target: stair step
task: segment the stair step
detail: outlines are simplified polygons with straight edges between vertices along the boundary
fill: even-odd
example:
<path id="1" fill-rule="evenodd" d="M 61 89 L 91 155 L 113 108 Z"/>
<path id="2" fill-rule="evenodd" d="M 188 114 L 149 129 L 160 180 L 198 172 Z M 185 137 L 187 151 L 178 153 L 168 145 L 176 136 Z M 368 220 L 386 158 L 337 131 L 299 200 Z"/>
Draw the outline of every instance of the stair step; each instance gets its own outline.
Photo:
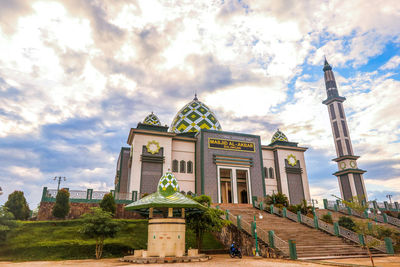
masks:
<path id="1" fill-rule="evenodd" d="M 334 236 L 316 229 L 314 229 L 300 223 L 265 212 L 262 212 L 264 219 L 258 219 L 258 216 L 256 221 L 257 225 L 257 229 L 261 229 L 267 232 L 272 229 L 278 237 L 284 240 L 288 240 L 291 239 L 296 240 L 297 253 L 299 258 L 307 258 L 311 259 L 316 258 L 354 257 L 358 256 L 363 257 L 368 255 L 367 250 L 363 249 L 358 245 L 339 237 Z M 234 215 L 242 215 L 242 220 L 250 224 L 253 220 L 255 215 L 262 213 L 248 204 L 223 204 L 219 206 L 222 209 L 228 209 Z M 370 253 L 382 255 L 382 252 L 373 249 Z"/>

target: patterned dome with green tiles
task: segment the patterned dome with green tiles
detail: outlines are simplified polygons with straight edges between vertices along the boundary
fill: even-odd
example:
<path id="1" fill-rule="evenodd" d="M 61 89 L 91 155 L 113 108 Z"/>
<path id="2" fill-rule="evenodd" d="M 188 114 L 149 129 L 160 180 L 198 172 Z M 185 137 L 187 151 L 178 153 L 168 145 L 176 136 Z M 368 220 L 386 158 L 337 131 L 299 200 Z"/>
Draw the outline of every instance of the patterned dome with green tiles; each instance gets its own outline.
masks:
<path id="1" fill-rule="evenodd" d="M 288 139 L 283 132 L 282 132 L 278 129 L 273 136 L 271 140 L 271 143 L 273 143 L 277 141 L 289 142 Z"/>
<path id="2" fill-rule="evenodd" d="M 171 131 L 177 133 L 198 132 L 202 129 L 221 130 L 221 127 L 219 122 L 214 114 L 205 104 L 201 102 L 195 96 L 194 100 L 184 106 L 177 114 L 173 120 L 171 127 Z"/>
<path id="3" fill-rule="evenodd" d="M 152 114 L 150 114 L 144 119 L 143 124 L 154 125 L 161 126 L 161 123 L 157 116 L 152 112 L 150 113 Z"/>
<path id="4" fill-rule="evenodd" d="M 159 183 L 158 184 L 158 191 L 161 195 L 165 196 L 169 196 L 175 193 L 175 192 L 179 192 L 179 186 L 177 181 L 174 175 L 170 172 L 166 172 L 160 179 Z"/>

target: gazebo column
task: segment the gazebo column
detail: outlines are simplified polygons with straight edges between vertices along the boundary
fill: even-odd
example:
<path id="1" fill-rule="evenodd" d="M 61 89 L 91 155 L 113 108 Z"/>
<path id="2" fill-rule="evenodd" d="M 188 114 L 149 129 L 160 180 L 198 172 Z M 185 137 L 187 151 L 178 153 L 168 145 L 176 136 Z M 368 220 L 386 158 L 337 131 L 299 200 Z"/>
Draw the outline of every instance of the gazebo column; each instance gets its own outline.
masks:
<path id="1" fill-rule="evenodd" d="M 181 218 L 185 218 L 185 208 L 181 208 Z"/>
<path id="2" fill-rule="evenodd" d="M 149 208 L 149 219 L 152 219 L 153 217 L 153 208 Z"/>
<path id="3" fill-rule="evenodd" d="M 173 208 L 168 208 L 168 216 L 169 218 L 173 217 Z"/>

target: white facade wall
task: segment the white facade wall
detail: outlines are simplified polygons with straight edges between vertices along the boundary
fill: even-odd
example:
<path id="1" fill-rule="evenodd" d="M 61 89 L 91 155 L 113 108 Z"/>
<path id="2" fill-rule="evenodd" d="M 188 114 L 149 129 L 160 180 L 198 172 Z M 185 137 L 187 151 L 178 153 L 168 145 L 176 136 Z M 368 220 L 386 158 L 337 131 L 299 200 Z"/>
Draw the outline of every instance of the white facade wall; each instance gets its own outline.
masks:
<path id="1" fill-rule="evenodd" d="M 300 161 L 300 167 L 301 167 L 303 171 L 301 175 L 302 179 L 304 194 L 306 201 L 310 201 L 311 200 L 308 180 L 305 161 L 304 156 L 304 152 L 302 151 L 278 149 L 277 151 L 280 176 L 282 188 L 282 193 L 286 195 L 289 199 L 290 200 L 288 184 L 287 175 L 285 169 L 285 159 L 287 159 L 290 154 L 295 155 L 296 159 Z"/>
<path id="2" fill-rule="evenodd" d="M 182 141 L 178 140 L 172 140 L 172 155 L 170 163 L 170 167 L 172 165 L 172 160 L 178 160 L 179 164 L 181 160 L 184 160 L 186 164 L 185 173 L 177 172 L 173 172 L 173 173 L 178 181 L 181 190 L 186 192 L 190 191 L 194 193 L 195 191 L 195 142 Z M 193 173 L 187 173 L 187 161 L 191 161 L 193 165 Z M 180 166 L 178 163 L 178 167 Z"/>
<path id="3" fill-rule="evenodd" d="M 172 163 L 172 137 L 159 136 L 136 133 L 134 136 L 132 143 L 133 147 L 132 165 L 131 172 L 130 187 L 130 191 L 137 191 L 140 195 L 141 165 L 141 158 L 143 146 L 146 146 L 148 142 L 153 141 L 153 140 L 159 143 L 159 146 L 163 148 L 163 151 L 165 159 L 163 166 L 162 174 L 163 174 L 170 169 L 172 169 L 171 165 Z"/>
<path id="4" fill-rule="evenodd" d="M 276 177 L 275 172 L 274 155 L 272 150 L 262 150 L 263 164 L 263 166 L 269 169 L 271 167 L 273 168 L 274 172 L 274 177 L 273 179 L 265 177 L 265 181 L 266 193 L 268 195 L 272 195 L 274 192 L 275 194 L 278 192 L 277 181 Z"/>

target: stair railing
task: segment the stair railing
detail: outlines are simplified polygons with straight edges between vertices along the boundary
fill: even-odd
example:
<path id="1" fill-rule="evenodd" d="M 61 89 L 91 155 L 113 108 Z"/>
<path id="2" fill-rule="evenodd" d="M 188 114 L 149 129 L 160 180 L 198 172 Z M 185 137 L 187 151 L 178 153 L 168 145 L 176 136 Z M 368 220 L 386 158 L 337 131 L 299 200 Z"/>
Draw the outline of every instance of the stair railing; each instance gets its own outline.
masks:
<path id="1" fill-rule="evenodd" d="M 258 238 L 268 245 L 272 248 L 275 248 L 279 250 L 284 256 L 289 257 L 290 255 L 289 246 L 288 242 L 285 241 L 280 238 L 276 235 L 274 233 L 274 244 L 272 247 L 269 241 L 269 237 L 268 233 L 264 230 L 260 228 L 257 228 L 257 232 Z M 238 218 L 239 217 L 234 215 L 228 211 L 226 211 L 227 217 L 224 217 L 224 219 L 228 219 L 232 224 L 248 233 L 250 235 L 252 235 L 252 231 L 251 224 L 246 221 L 240 219 L 238 220 Z M 240 225 L 238 225 L 238 221 L 240 220 Z"/>
<path id="2" fill-rule="evenodd" d="M 287 218 L 297 222 L 300 215 L 301 220 L 300 222 L 309 226 L 329 233 L 335 236 L 334 226 L 331 226 L 326 223 L 318 218 L 312 219 L 300 213 L 296 215 L 287 209 L 286 214 Z M 359 234 L 340 226 L 338 226 L 338 233 L 339 235 L 360 245 L 364 245 L 360 239 Z M 385 242 L 375 238 L 371 236 L 367 236 L 367 243 L 373 241 L 374 245 L 372 247 L 384 253 L 388 253 L 386 247 Z M 282 216 L 283 212 L 277 207 L 273 207 L 274 213 L 278 215 L 278 216 Z M 259 209 L 259 204 L 255 206 Z M 317 226 L 315 222 L 315 221 L 317 221 Z"/>
<path id="3" fill-rule="evenodd" d="M 288 242 L 285 241 L 280 238 L 275 234 L 274 235 L 274 245 L 273 247 L 276 248 L 281 251 L 284 255 L 288 256 L 290 255 L 289 246 Z M 269 233 L 264 230 L 260 228 L 257 229 L 258 238 L 259 238 L 265 242 L 267 240 L 269 240 Z M 271 244 L 268 242 L 266 242 L 268 245 L 272 247 Z"/>
<path id="4" fill-rule="evenodd" d="M 389 223 L 396 226 L 400 227 L 400 219 L 387 215 L 387 219 L 388 223 Z"/>
<path id="5" fill-rule="evenodd" d="M 366 214 L 367 214 L 368 218 L 375 220 L 381 223 L 388 223 L 398 227 L 400 227 L 400 219 L 387 215 L 383 215 L 371 213 L 367 213 L 368 212 L 361 213 L 359 212 L 344 206 L 341 202 L 337 207 L 338 211 L 347 215 L 353 215 L 357 217 L 364 218 L 366 218 Z M 332 201 L 327 201 L 327 206 L 325 207 L 329 210 L 331 210 L 335 211 L 335 203 Z M 378 207 L 379 207 L 385 204 L 379 203 L 378 203 Z"/>

